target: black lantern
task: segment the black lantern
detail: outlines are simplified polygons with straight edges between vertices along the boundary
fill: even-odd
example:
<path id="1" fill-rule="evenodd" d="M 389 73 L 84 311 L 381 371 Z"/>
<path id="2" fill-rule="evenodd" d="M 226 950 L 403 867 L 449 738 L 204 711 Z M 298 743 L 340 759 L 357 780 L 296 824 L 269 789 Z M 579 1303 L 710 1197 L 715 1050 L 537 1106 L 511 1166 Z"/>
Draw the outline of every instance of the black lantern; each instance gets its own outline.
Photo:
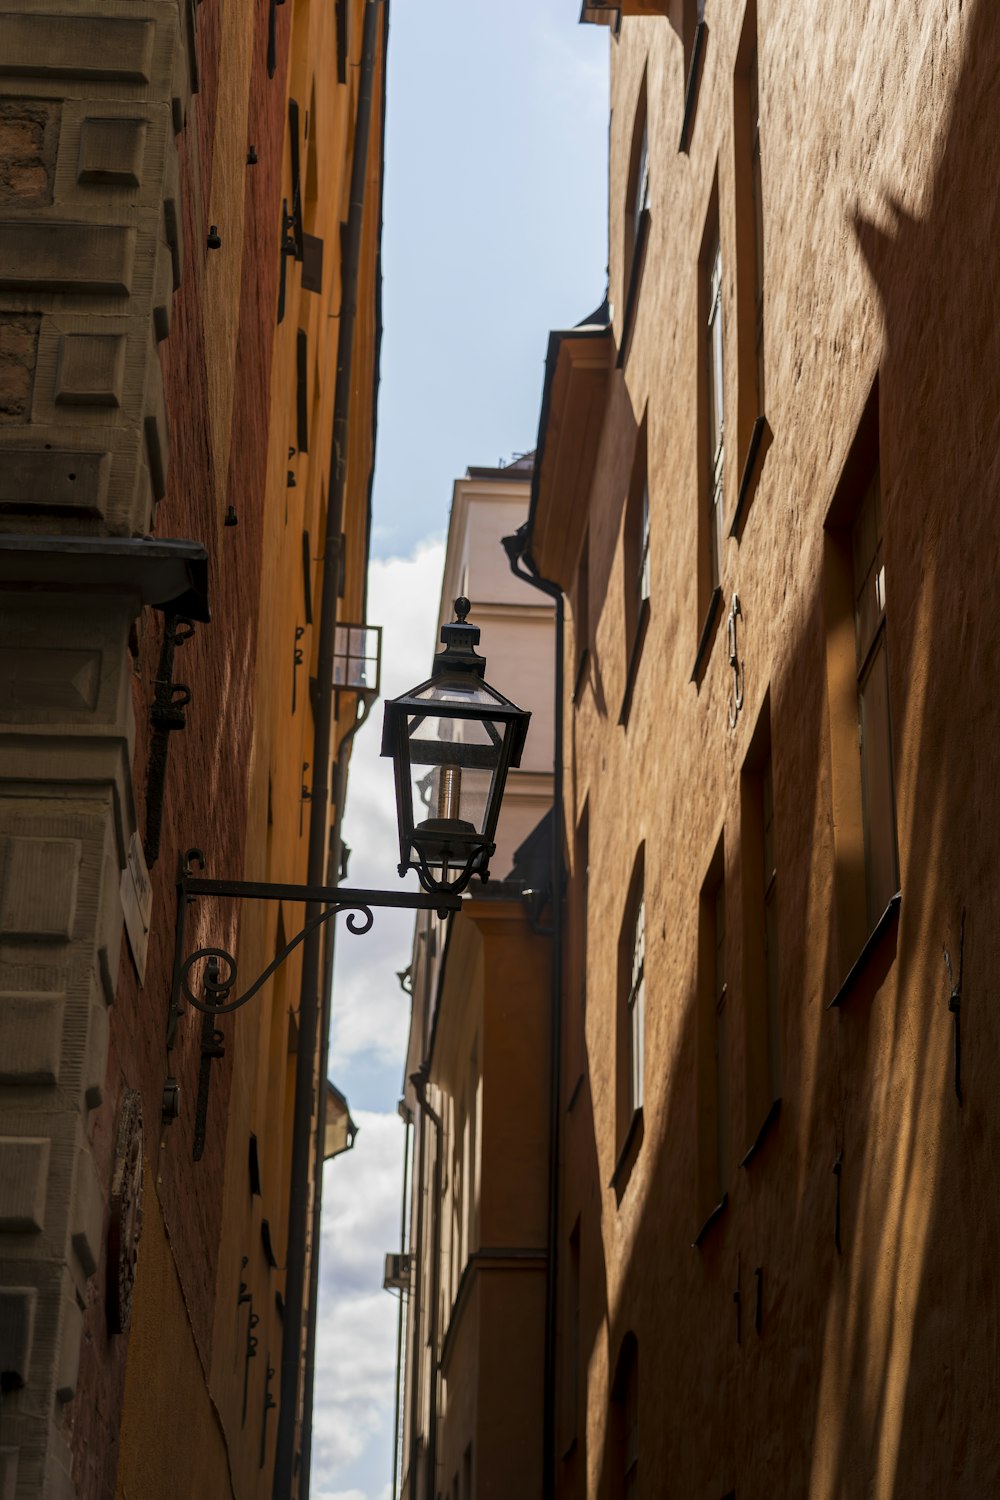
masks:
<path id="1" fill-rule="evenodd" d="M 445 649 L 435 657 L 431 679 L 400 697 L 386 702 L 381 753 L 394 761 L 400 841 L 400 875 L 416 868 L 422 886 L 429 892 L 462 891 L 476 874 L 486 881 L 500 807 L 509 768 L 519 766 L 531 713 L 518 708 L 484 680 L 485 659 L 475 651 L 481 631 L 466 621 L 472 605 L 462 597 L 455 601 L 456 621 L 442 626 L 441 639 Z M 414 807 L 415 789 L 428 814 L 417 822 Z"/>

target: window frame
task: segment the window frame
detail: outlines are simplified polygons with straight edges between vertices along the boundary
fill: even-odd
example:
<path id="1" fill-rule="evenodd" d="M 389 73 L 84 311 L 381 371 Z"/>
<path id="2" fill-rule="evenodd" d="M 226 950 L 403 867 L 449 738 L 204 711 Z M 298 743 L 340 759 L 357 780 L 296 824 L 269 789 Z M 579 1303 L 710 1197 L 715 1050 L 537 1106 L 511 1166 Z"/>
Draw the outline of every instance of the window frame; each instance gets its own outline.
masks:
<path id="1" fill-rule="evenodd" d="M 647 979 L 645 905 L 645 841 L 637 849 L 619 929 L 615 1043 L 615 1082 L 614 1105 L 617 1158 L 610 1185 L 614 1187 L 620 1202 L 643 1137 L 645 1081 L 645 1020 Z"/>
<path id="2" fill-rule="evenodd" d="M 880 914 L 868 883 L 868 834 L 864 803 L 859 693 L 859 659 L 856 576 L 852 531 L 877 470 L 881 503 L 885 505 L 884 467 L 880 460 L 879 427 L 879 379 L 874 376 L 831 499 L 824 526 L 823 605 L 826 646 L 826 682 L 829 735 L 831 818 L 833 841 L 836 941 L 831 955 L 832 1005 L 839 1005 L 877 955 L 886 973 L 896 951 L 879 940 L 893 927 L 901 892 L 897 888 Z M 879 608 L 877 621 L 865 646 L 885 646 L 884 677 L 887 758 L 894 869 L 898 886 L 901 870 L 895 802 L 895 773 L 892 728 L 892 682 L 889 653 L 891 624 Z M 866 650 L 863 664 L 873 659 Z"/>

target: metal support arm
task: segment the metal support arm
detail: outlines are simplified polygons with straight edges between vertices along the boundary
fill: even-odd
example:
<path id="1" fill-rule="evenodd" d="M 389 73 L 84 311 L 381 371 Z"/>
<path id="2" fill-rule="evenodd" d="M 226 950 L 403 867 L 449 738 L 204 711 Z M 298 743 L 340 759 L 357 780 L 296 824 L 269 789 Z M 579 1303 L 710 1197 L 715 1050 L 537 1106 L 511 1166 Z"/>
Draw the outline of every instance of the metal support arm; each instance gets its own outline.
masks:
<path id="1" fill-rule="evenodd" d="M 235 1011 L 252 999 L 291 953 L 303 942 L 307 935 L 341 912 L 347 912 L 347 929 L 356 936 L 370 931 L 374 921 L 374 908 L 436 911 L 443 919 L 462 907 L 459 894 L 373 890 L 321 885 L 207 879 L 191 874 L 193 866 L 205 867 L 201 851 L 194 849 L 185 854 L 177 884 L 178 900 L 174 966 L 167 1046 L 172 1048 L 178 1018 L 183 1012 L 183 1002 L 214 1017 Z M 186 924 L 189 904 L 198 897 L 217 897 L 244 900 L 295 902 L 320 907 L 243 993 L 228 999 L 237 985 L 238 968 L 234 955 L 221 946 L 209 945 L 187 952 Z M 192 969 L 206 965 L 196 988 L 191 983 Z"/>

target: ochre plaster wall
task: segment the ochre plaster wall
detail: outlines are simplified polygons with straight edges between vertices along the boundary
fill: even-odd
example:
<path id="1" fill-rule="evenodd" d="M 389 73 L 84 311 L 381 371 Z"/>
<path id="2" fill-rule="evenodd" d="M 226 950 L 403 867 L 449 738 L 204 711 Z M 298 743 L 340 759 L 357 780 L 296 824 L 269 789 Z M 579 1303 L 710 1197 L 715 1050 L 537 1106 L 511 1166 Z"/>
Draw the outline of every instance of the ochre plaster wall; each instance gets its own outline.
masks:
<path id="1" fill-rule="evenodd" d="M 614 1496 L 609 1387 L 625 1334 L 638 1337 L 640 1488 L 687 1495 L 803 1495 L 813 1500 L 991 1493 L 1000 1482 L 1000 1444 L 981 1392 L 995 1381 L 993 1251 L 998 1232 L 990 1144 L 997 1122 L 991 1065 L 1000 1036 L 986 999 L 997 957 L 998 886 L 991 873 L 998 800 L 986 734 L 999 646 L 992 606 L 1000 365 L 996 328 L 998 193 L 990 164 L 999 52 L 991 5 L 758 4 L 765 260 L 766 416 L 773 434 L 740 535 L 724 542 L 721 608 L 699 682 L 690 681 L 704 615 L 698 589 L 698 257 L 716 173 L 722 243 L 727 415 L 737 412 L 733 76 L 745 7 L 708 3 L 704 64 L 687 155 L 678 153 L 684 90 L 681 42 L 670 19 L 626 20 L 611 48 L 611 297 L 619 342 L 625 301 L 622 241 L 632 121 L 643 75 L 649 99 L 651 232 L 625 371 L 613 374 L 589 502 L 592 668 L 574 709 L 567 704 L 567 846 L 585 806 L 589 817 L 589 925 L 583 1084 L 566 1117 L 560 1248 L 580 1215 L 585 1406 L 573 1452 L 557 1465 L 560 1495 Z M 902 904 L 899 918 L 841 1009 L 826 1008 L 861 947 L 838 912 L 837 879 L 850 856 L 833 798 L 823 526 L 876 375 L 887 578 L 887 631 Z M 739 779 L 769 692 L 774 773 L 783 1073 L 780 1114 L 747 1167 L 738 1166 L 761 1123 L 747 1107 Z M 726 851 L 729 1203 L 697 1248 L 699 1071 L 696 1017 L 699 894 L 721 837 Z M 615 1041 L 618 941 L 633 861 L 645 840 L 645 1098 L 642 1145 L 616 1193 Z M 617 723 L 626 679 L 622 522 L 637 430 L 645 415 L 649 436 L 651 612 L 627 725 Z M 963 1103 L 955 1097 L 945 947 L 956 959 L 964 910 Z M 730 728 L 726 613 L 736 591 L 746 701 Z M 744 461 L 727 422 L 725 514 L 728 532 Z M 579 1051 L 566 1031 L 563 1107 L 577 1084 Z M 564 1318 L 560 1343 L 564 1383 L 573 1337 Z M 566 1027 L 579 1025 L 579 993 L 569 994 Z M 834 1243 L 839 1188 L 841 1252 Z"/>

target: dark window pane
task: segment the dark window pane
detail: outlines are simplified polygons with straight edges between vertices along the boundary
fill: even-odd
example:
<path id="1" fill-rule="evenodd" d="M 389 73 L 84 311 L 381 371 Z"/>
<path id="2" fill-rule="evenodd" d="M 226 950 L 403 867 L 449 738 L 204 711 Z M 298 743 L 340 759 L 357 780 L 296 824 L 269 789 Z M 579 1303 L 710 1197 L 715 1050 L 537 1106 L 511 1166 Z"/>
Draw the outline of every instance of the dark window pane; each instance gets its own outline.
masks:
<path id="1" fill-rule="evenodd" d="M 871 657 L 859 689 L 863 805 L 869 926 L 873 925 L 898 887 L 898 880 L 886 649 L 883 631 Z"/>

